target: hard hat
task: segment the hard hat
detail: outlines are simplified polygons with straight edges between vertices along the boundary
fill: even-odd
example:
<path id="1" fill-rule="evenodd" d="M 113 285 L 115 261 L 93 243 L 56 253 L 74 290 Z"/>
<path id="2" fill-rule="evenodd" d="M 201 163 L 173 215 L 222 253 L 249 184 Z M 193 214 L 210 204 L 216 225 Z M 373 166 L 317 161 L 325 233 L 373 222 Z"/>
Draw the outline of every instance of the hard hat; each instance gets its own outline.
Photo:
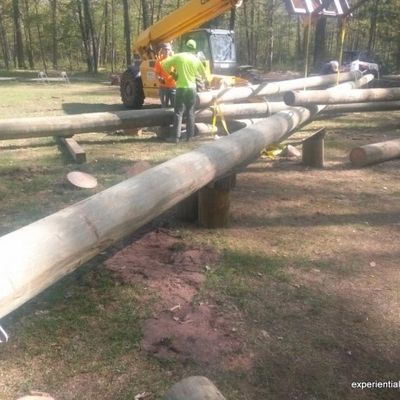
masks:
<path id="1" fill-rule="evenodd" d="M 196 50 L 197 47 L 196 42 L 196 41 L 192 39 L 189 39 L 186 43 L 186 47 L 191 50 Z"/>

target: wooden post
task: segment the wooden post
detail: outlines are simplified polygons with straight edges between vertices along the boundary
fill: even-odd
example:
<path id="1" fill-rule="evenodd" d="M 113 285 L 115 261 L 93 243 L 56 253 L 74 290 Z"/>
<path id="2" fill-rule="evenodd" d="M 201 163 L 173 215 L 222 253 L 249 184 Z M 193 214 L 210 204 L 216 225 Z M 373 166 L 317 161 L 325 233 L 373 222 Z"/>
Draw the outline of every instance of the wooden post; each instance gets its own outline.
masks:
<path id="1" fill-rule="evenodd" d="M 228 226 L 229 220 L 230 198 L 230 192 L 236 183 L 236 174 L 229 174 L 229 175 L 210 183 L 199 191 L 198 210 L 198 214 L 199 226 L 207 228 L 224 228 Z"/>
<path id="2" fill-rule="evenodd" d="M 324 148 L 325 128 L 322 128 L 302 142 L 302 162 L 307 166 L 318 168 L 324 168 Z"/>
<path id="3" fill-rule="evenodd" d="M 181 220 L 187 222 L 194 222 L 198 220 L 198 192 L 196 192 L 180 202 L 176 207 L 176 217 Z"/>
<path id="4" fill-rule="evenodd" d="M 372 164 L 390 160 L 396 158 L 400 157 L 400 139 L 393 140 L 377 143 L 367 145 L 355 148 L 351 151 L 350 156 L 350 160 L 353 166 L 357 167 L 361 167 Z"/>
<path id="5" fill-rule="evenodd" d="M 221 393 L 211 381 L 205 377 L 199 376 L 192 376 L 182 380 L 171 387 L 165 395 L 163 400 L 225 400 L 225 397 Z"/>

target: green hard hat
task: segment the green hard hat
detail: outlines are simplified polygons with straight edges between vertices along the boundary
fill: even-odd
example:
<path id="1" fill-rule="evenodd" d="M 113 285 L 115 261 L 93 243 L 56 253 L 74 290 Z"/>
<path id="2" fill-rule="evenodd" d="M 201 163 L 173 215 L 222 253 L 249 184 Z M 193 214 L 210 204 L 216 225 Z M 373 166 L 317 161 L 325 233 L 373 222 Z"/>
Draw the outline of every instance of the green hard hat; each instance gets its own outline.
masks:
<path id="1" fill-rule="evenodd" d="M 195 40 L 191 39 L 189 39 L 186 43 L 186 47 L 190 50 L 196 50 L 197 47 L 196 42 Z"/>

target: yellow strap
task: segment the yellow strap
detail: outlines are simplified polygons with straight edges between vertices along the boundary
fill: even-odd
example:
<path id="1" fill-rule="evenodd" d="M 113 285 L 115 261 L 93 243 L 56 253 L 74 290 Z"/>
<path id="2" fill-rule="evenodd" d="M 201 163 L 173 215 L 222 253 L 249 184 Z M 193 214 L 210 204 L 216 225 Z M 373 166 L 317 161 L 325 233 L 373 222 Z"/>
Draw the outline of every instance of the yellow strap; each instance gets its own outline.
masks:
<path id="1" fill-rule="evenodd" d="M 229 130 L 228 130 L 226 122 L 220 106 L 217 101 L 217 100 L 214 101 L 213 110 L 212 127 L 212 131 L 215 133 L 217 133 L 217 117 L 219 117 L 223 126 L 225 130 L 228 135 L 230 134 Z"/>

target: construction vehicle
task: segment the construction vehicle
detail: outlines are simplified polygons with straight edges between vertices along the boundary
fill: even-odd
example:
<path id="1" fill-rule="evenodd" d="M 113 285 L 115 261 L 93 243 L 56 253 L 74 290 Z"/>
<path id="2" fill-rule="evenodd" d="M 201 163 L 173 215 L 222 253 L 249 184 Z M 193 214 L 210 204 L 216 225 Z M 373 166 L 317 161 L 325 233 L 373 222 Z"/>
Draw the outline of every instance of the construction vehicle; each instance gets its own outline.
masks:
<path id="1" fill-rule="evenodd" d="M 233 31 L 221 29 L 198 29 L 204 24 L 224 12 L 240 5 L 242 0 L 191 0 L 145 30 L 137 39 L 132 50 L 139 58 L 122 74 L 120 88 L 122 101 L 126 107 L 137 109 L 142 107 L 145 97 L 158 97 L 159 83 L 154 68 L 159 46 L 163 43 L 174 41 L 180 38 L 180 45 L 178 42 L 178 49 L 189 39 L 194 39 L 197 44 L 197 51 L 204 56 L 206 66 L 213 75 L 212 83 L 214 86 L 223 84 L 229 86 L 247 83 L 243 78 L 233 76 L 237 68 L 234 34 Z"/>

